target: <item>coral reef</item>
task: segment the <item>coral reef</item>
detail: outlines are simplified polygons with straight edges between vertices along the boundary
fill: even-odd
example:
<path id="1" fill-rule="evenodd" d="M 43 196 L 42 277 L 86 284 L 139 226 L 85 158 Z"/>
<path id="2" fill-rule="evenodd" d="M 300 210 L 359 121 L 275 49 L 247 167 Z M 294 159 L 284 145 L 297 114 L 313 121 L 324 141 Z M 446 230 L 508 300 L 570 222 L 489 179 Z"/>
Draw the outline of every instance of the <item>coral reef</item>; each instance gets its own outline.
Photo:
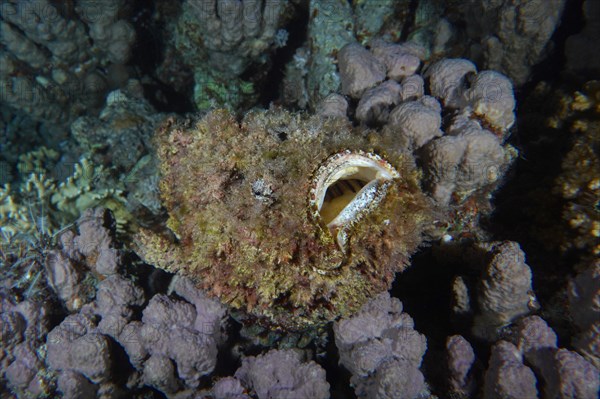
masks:
<path id="1" fill-rule="evenodd" d="M 164 119 L 164 115 L 158 113 L 143 97 L 143 91 L 140 82 L 132 79 L 128 81 L 128 85 L 122 89 L 113 91 L 108 94 L 106 104 L 98 116 L 81 116 L 71 124 L 71 134 L 84 153 L 89 154 L 95 162 L 113 170 L 120 174 L 129 173 L 141 158 L 149 153 L 152 135 L 159 122 Z"/>
<path id="2" fill-rule="evenodd" d="M 351 383 L 358 398 L 415 398 L 427 393 L 423 375 L 419 369 L 422 359 L 427 347 L 425 337 L 414 330 L 413 321 L 409 315 L 402 312 L 402 303 L 396 298 L 392 298 L 385 292 L 368 301 L 353 317 L 341 319 L 334 324 L 335 342 L 340 354 L 340 363 L 352 373 Z"/>
<path id="3" fill-rule="evenodd" d="M 529 184 L 536 189 L 515 200 L 528 205 L 522 209 L 520 217 L 530 225 L 527 238 L 519 236 L 520 240 L 531 239 L 560 256 L 573 256 L 579 259 L 568 261 L 568 270 L 574 270 L 573 266 L 581 262 L 586 263 L 598 253 L 598 243 L 600 220 L 597 210 L 599 193 L 597 170 L 600 166 L 600 150 L 598 145 L 600 93 L 597 80 L 580 85 L 555 85 L 544 82 L 538 84 L 522 107 L 526 117 L 522 119 L 519 128 L 530 132 L 533 141 L 528 150 L 535 158 L 527 169 L 529 172 L 518 185 Z M 535 206 L 540 201 L 545 201 L 545 207 Z"/>
<path id="4" fill-rule="evenodd" d="M 600 180 L 596 172 L 600 166 L 600 140 L 598 140 L 600 129 L 600 121 L 597 121 L 596 127 L 576 138 L 573 148 L 567 155 L 563 163 L 563 174 L 558 178 L 557 189 L 567 201 L 563 213 L 563 219 L 567 221 L 572 233 L 572 238 L 565 243 L 565 249 L 574 248 L 582 250 L 595 256 L 600 255 L 600 245 L 598 241 L 600 237 L 600 217 L 597 210 L 600 193 Z"/>
<path id="5" fill-rule="evenodd" d="M 42 302 L 30 299 L 19 301 L 9 297 L 9 291 L 2 287 L 0 294 L 0 326 L 2 347 L 0 353 L 0 378 L 3 384 L 9 389 L 20 397 L 45 397 L 53 391 L 53 384 L 51 375 L 44 363 L 45 351 L 45 337 L 48 332 L 50 324 L 50 317 L 52 312 L 50 302 Z"/>
<path id="6" fill-rule="evenodd" d="M 460 335 L 455 335 L 447 338 L 446 345 L 446 355 L 448 378 L 448 392 L 452 395 L 459 397 L 471 397 L 475 390 L 475 381 L 473 369 L 474 363 L 476 359 L 474 351 L 472 347 L 468 341 Z"/>
<path id="7" fill-rule="evenodd" d="M 0 155 L 2 159 L 0 162 L 0 185 L 14 182 L 19 176 L 17 166 L 20 156 L 28 152 L 41 149 L 40 147 L 56 150 L 55 143 L 65 140 L 69 132 L 63 128 L 48 122 L 42 123 L 36 121 L 26 114 L 0 103 Z"/>
<path id="8" fill-rule="evenodd" d="M 130 217 L 125 211 L 125 200 L 122 190 L 112 187 L 102 167 L 93 165 L 83 156 L 79 162 L 69 162 L 58 158 L 59 154 L 54 151 L 43 148 L 20 156 L 19 169 L 25 179 L 13 189 L 11 185 L 7 184 L 0 188 L 0 218 L 4 221 L 0 230 L 8 234 L 24 233 L 28 234 L 38 230 L 51 235 L 78 218 L 83 211 L 94 206 L 105 206 L 115 211 L 120 219 L 122 227 Z"/>
<path id="9" fill-rule="evenodd" d="M 69 316 L 57 327 L 48 333 L 47 342 L 47 363 L 53 369 L 59 371 L 71 371 L 80 374 L 95 384 L 105 383 L 109 381 L 114 363 L 114 359 L 111 355 L 110 339 L 105 335 L 94 331 L 94 321 L 82 314 Z"/>
<path id="10" fill-rule="evenodd" d="M 563 211 L 563 218 L 567 223 L 572 232 L 566 236 L 563 245 L 564 249 L 576 248 L 589 255 L 596 256 L 600 253 L 600 216 L 598 212 L 598 198 L 600 198 L 600 178 L 597 172 L 600 167 L 600 81 L 590 81 L 582 89 L 571 96 L 563 96 L 560 111 L 553 119 L 553 123 L 562 124 L 572 132 L 574 136 L 572 148 L 566 155 L 562 163 L 562 172 L 556 182 L 555 190 L 566 202 Z"/>
<path id="11" fill-rule="evenodd" d="M 224 398 L 597 398 L 600 393 L 599 133 L 600 90 L 595 39 L 599 37 L 597 2 L 590 0 L 446 0 L 161 0 L 128 2 L 121 0 L 1 0 L 0 5 L 0 398 L 7 398 Z"/>
<path id="12" fill-rule="evenodd" d="M 402 87 L 394 81 L 388 81 L 383 84 L 367 89 L 357 105 L 356 114 L 356 119 L 362 122 L 385 122 L 389 116 L 389 108 L 399 103 L 401 97 Z M 328 103 L 332 95 L 324 99 L 324 103 Z M 339 116 L 345 116 L 346 111 L 342 114 L 340 111 Z"/>
<path id="13" fill-rule="evenodd" d="M 451 241 L 443 244 L 438 250 L 444 253 L 446 257 L 458 257 L 463 264 L 468 265 L 465 274 L 455 276 L 451 285 L 452 295 L 452 301 L 451 310 L 461 319 L 471 325 L 471 333 L 478 338 L 492 342 L 496 340 L 504 327 L 508 326 L 518 318 L 539 309 L 539 305 L 532 287 L 532 270 L 525 262 L 525 255 L 518 243 L 509 241 L 501 242 L 482 242 L 467 244 L 455 243 Z M 459 255 L 452 251 L 458 251 Z"/>
<path id="14" fill-rule="evenodd" d="M 48 284 L 56 293 L 58 297 L 70 311 L 76 311 L 94 298 L 95 290 L 94 285 L 97 278 L 101 279 L 118 274 L 121 263 L 122 253 L 115 241 L 115 221 L 111 213 L 104 209 L 99 208 L 95 210 L 89 209 L 84 212 L 76 224 L 77 233 L 69 229 L 59 235 L 57 248 L 49 251 L 45 265 Z"/>
<path id="15" fill-rule="evenodd" d="M 573 323 L 580 332 L 580 333 L 574 336 L 572 344 L 578 352 L 582 355 L 598 369 L 600 370 L 600 345 L 597 343 L 600 336 L 600 260 L 594 258 L 589 265 L 569 282 L 567 290 L 568 296 L 569 313 Z"/>
<path id="16" fill-rule="evenodd" d="M 288 65 L 288 79 L 284 84 L 285 102 L 290 105 L 296 103 L 304 107 L 309 104 L 313 108 L 323 98 L 332 93 L 338 92 L 341 80 L 335 64 L 336 59 L 335 55 L 344 46 L 355 41 L 352 33 L 353 29 L 352 7 L 350 3 L 335 0 L 311 1 L 309 11 L 310 19 L 308 25 L 308 33 L 312 40 L 305 46 L 297 51 L 292 64 Z"/>
<path id="17" fill-rule="evenodd" d="M 501 340 L 492 347 L 492 353 L 490 357 L 489 366 L 485 374 L 484 389 L 483 397 L 487 399 L 514 398 L 524 398 L 533 399 L 538 397 L 535 376 L 531 369 L 523 364 L 522 356 L 514 345 L 506 341 Z"/>
<path id="18" fill-rule="evenodd" d="M 331 94 L 318 107 L 322 114 L 348 115 L 351 120 L 357 120 L 367 125 L 380 127 L 384 134 L 394 138 L 394 144 L 412 152 L 425 173 L 424 185 L 439 207 L 448 209 L 452 215 L 446 229 L 452 237 L 467 231 L 483 237 L 476 225 L 479 217 L 490 212 L 489 196 L 500 184 L 517 154 L 516 149 L 506 142 L 515 120 L 515 102 L 512 85 L 508 78 L 494 71 L 478 71 L 473 63 L 464 59 L 443 59 L 420 70 L 425 50 L 411 42 L 398 44 L 373 39 L 369 51 L 355 42 L 347 45 L 337 54 L 342 93 L 359 100 L 357 106 L 344 110 L 344 105 Z"/>
<path id="19" fill-rule="evenodd" d="M 2 366 L 1 383 L 20 397 L 55 397 L 59 394 L 66 398 L 89 397 L 124 397 L 150 387 L 172 398 L 193 397 L 201 386 L 206 387 L 206 377 L 213 372 L 217 359 L 217 347 L 226 341 L 226 308 L 196 288 L 191 280 L 178 276 L 172 277 L 168 289 L 169 294 L 155 293 L 151 296 L 126 272 L 121 251 L 116 249 L 114 220 L 106 209 L 97 208 L 85 212 L 77 223 L 78 234 L 68 230 L 59 235 L 59 247 L 51 250 L 50 258 L 61 258 L 72 270 L 57 283 L 56 261 L 50 261 L 45 274 L 48 283 L 64 302 L 79 305 L 69 308 L 71 313 L 52 329 L 50 302 L 42 302 L 38 299 L 22 300 L 9 298 L 10 287 L 1 287 L 0 318 L 3 345 L 0 360 Z M 245 356 L 235 376 L 220 380 L 209 393 L 215 397 L 224 397 L 236 387 L 259 398 L 276 396 L 329 398 L 329 387 L 323 369 L 297 350 L 273 350 L 261 356 Z M 93 273 L 99 281 L 97 285 L 88 284 L 88 297 L 81 298 L 79 289 L 86 285 L 72 276 Z M 106 251 L 111 252 L 113 269 L 109 271 L 100 265 Z"/>
<path id="20" fill-rule="evenodd" d="M 428 0 L 416 1 L 415 11 L 408 22 L 412 22 L 407 39 L 424 47 L 427 58 L 438 59 L 444 57 L 461 55 L 472 60 L 481 68 L 496 70 L 508 76 L 516 86 L 522 86 L 529 78 L 533 67 L 545 58 L 553 46 L 552 37 L 560 22 L 565 4 L 565 0 L 520 0 L 509 2 L 482 0 L 468 3 L 458 1 L 440 2 Z"/>
<path id="21" fill-rule="evenodd" d="M 126 73 L 124 65 L 129 60 L 135 39 L 135 31 L 132 25 L 120 16 L 126 3 L 121 0 L 108 0 L 101 3 L 83 0 L 75 2 L 57 3 L 46 0 L 3 1 L 0 23 L 2 49 L 0 51 L 0 90 L 2 103 L 26 112 L 35 119 L 63 124 L 67 124 L 76 117 L 103 104 L 105 95 L 109 89 L 120 84 L 118 76 Z"/>
<path id="22" fill-rule="evenodd" d="M 138 223 L 142 225 L 158 217 L 162 212 L 158 193 L 156 169 L 157 162 L 149 153 L 151 149 L 151 138 L 154 128 L 166 115 L 156 113 L 140 92 L 141 88 L 138 81 L 130 80 L 127 86 L 108 95 L 107 104 L 98 117 L 82 116 L 71 123 L 71 133 L 76 145 L 72 146 L 74 153 L 83 153 L 78 163 L 71 152 L 61 152 L 45 147 L 21 154 L 18 158 L 17 170 L 22 178 L 0 188 L 0 216 L 4 222 L 2 231 L 29 233 L 37 227 L 31 220 L 43 218 L 44 230 L 50 234 L 72 222 L 86 209 L 96 206 L 103 206 L 112 210 L 117 218 L 119 231 L 133 230 Z"/>
<path id="23" fill-rule="evenodd" d="M 449 360 L 448 369 L 448 382 L 453 391 L 463 397 L 478 397 L 474 387 L 476 381 L 483 378 L 482 397 L 489 398 L 537 398 L 539 394 L 546 398 L 593 398 L 597 397 L 600 387 L 598 370 L 590 363 L 576 353 L 557 346 L 557 338 L 555 333 L 539 316 L 528 316 L 517 321 L 505 338 L 498 341 L 493 345 L 487 369 L 483 375 L 479 369 L 471 346 L 464 337 L 456 336 L 448 338 L 447 355 Z"/>
<path id="24" fill-rule="evenodd" d="M 166 59 L 160 68 L 166 72 L 181 68 L 167 63 L 181 64 L 190 69 L 194 79 L 193 100 L 198 110 L 205 110 L 217 107 L 225 107 L 235 110 L 251 107 L 258 99 L 257 87 L 263 84 L 266 74 L 257 71 L 263 70 L 270 65 L 270 56 L 277 47 L 285 46 L 287 31 L 283 28 L 285 24 L 295 13 L 295 6 L 292 2 L 279 0 L 248 0 L 240 1 L 218 0 L 186 0 L 182 4 L 176 21 L 169 20 L 167 29 L 172 38 L 168 44 L 171 56 Z M 163 80 L 173 80 L 173 74 L 164 72 L 158 76 Z"/>
<path id="25" fill-rule="evenodd" d="M 194 306 L 186 302 L 173 300 L 164 295 L 158 294 L 153 297 L 143 311 L 142 321 L 126 325 L 123 329 L 120 340 L 124 341 L 125 350 L 136 359 L 149 358 L 143 365 L 144 377 L 146 383 L 168 392 L 171 388 L 175 391 L 180 383 L 189 388 L 194 388 L 198 386 L 201 377 L 210 373 L 215 368 L 217 352 L 216 341 L 212 335 L 211 331 L 204 331 L 204 326 L 200 325 L 201 330 L 194 326 L 196 311 Z M 177 375 L 167 368 L 156 367 L 155 362 L 159 364 L 172 362 L 177 371 Z M 173 382 L 162 387 L 159 382 L 164 380 Z"/>
<path id="26" fill-rule="evenodd" d="M 218 381 L 213 388 L 213 393 L 217 398 L 221 397 L 225 398 L 229 395 L 241 394 L 239 386 L 247 387 L 248 392 L 258 398 L 290 397 L 288 398 L 305 397 L 326 399 L 330 397 L 329 386 L 325 378 L 325 370 L 313 361 L 305 362 L 301 353 L 293 350 L 272 350 L 262 355 L 245 357 L 242 361 L 241 367 L 236 371 L 234 379 L 230 378 Z"/>
<path id="27" fill-rule="evenodd" d="M 7 232 L 3 233 L 1 265 L 3 278 L 2 287 L 29 300 L 46 300 L 50 291 L 54 291 L 58 299 L 70 311 L 78 310 L 86 303 L 94 299 L 96 279 L 114 275 L 120 271 L 122 253 L 115 241 L 115 222 L 109 211 L 100 209 L 85 211 L 76 223 L 51 235 L 47 231 L 38 230 L 28 235 L 21 233 L 13 235 Z"/>
<path id="28" fill-rule="evenodd" d="M 224 315 L 224 308 L 197 291 L 184 281 L 174 282 L 174 291 L 193 300 L 194 304 L 162 294 L 155 294 L 146 305 L 144 291 L 133 282 L 119 275 L 113 275 L 99 283 L 95 301 L 83 307 L 80 313 L 68 317 L 48 335 L 48 363 L 54 369 L 60 371 L 58 388 L 67 394 L 60 385 L 61 377 L 78 386 L 71 376 L 64 376 L 65 372 L 76 373 L 84 376 L 95 384 L 93 388 L 101 391 L 134 389 L 136 385 L 152 387 L 168 395 L 183 394 L 199 386 L 202 377 L 212 372 L 216 364 L 217 345 L 220 340 L 220 322 Z M 113 379 L 113 386 L 104 379 L 116 370 L 114 360 L 124 355 L 128 358 L 127 367 L 120 366 L 130 375 L 127 385 L 123 385 L 123 379 Z M 88 358 L 92 361 L 100 357 L 104 362 L 85 363 Z M 141 320 L 136 316 L 144 303 Z M 117 342 L 121 349 L 116 349 Z"/>
<path id="29" fill-rule="evenodd" d="M 533 65 L 541 61 L 545 55 L 551 36 L 554 32 L 560 20 L 565 3 L 565 0 L 533 0 L 529 1 L 520 0 L 513 2 L 502 2 L 486 1 L 476 2 L 471 6 L 463 5 L 462 11 L 467 22 L 466 32 L 469 38 L 470 47 L 467 53 L 468 58 L 481 62 L 482 68 L 497 70 L 509 76 L 516 85 L 520 86 L 527 81 Z"/>
<path id="30" fill-rule="evenodd" d="M 341 85 L 341 93 L 355 99 L 361 97 L 365 90 L 374 86 L 385 79 L 386 67 L 374 57 L 371 53 L 358 43 L 351 43 L 344 46 L 338 53 L 338 60 Z"/>
<path id="31" fill-rule="evenodd" d="M 580 76 L 591 75 L 588 77 L 597 76 L 600 71 L 600 58 L 596 53 L 588 51 L 600 37 L 600 24 L 598 18 L 600 14 L 600 5 L 596 2 L 592 0 L 585 0 L 582 7 L 585 19 L 585 25 L 582 31 L 569 37 L 566 42 L 565 54 L 567 59 L 567 70 L 571 73 Z"/>
<path id="32" fill-rule="evenodd" d="M 543 392 L 545 397 L 573 397 L 592 398 L 598 395 L 600 387 L 600 383 L 598 371 L 594 366 L 578 354 L 563 348 L 558 348 L 556 335 L 543 319 L 536 316 L 531 316 L 521 320 L 515 325 L 516 332 L 514 340 L 519 349 L 538 376 L 539 380 L 543 381 Z"/>
<path id="33" fill-rule="evenodd" d="M 121 207 L 116 204 L 110 207 L 115 213 L 120 229 L 134 230 L 137 225 L 145 225 L 155 222 L 163 213 L 158 191 L 158 163 L 154 154 L 151 138 L 156 128 L 168 115 L 157 112 L 143 96 L 143 90 L 139 81 L 131 79 L 123 89 L 112 91 L 107 97 L 107 103 L 98 116 L 83 116 L 74 121 L 71 126 L 71 134 L 77 144 L 78 150 L 84 153 L 96 165 L 103 166 L 105 183 L 120 192 L 125 200 Z"/>
<path id="34" fill-rule="evenodd" d="M 226 303 L 289 328 L 300 328 L 329 321 L 357 309 L 370 297 L 388 288 L 395 272 L 405 269 L 409 257 L 422 240 L 421 235 L 430 216 L 429 202 L 418 187 L 418 175 L 408 154 L 387 148 L 370 139 L 369 132 L 353 131 L 346 121 L 339 119 L 323 119 L 317 116 L 307 118 L 281 111 L 249 113 L 240 126 L 226 111 L 212 112 L 191 126 L 171 119 L 157 135 L 157 148 L 161 163 L 162 180 L 160 184 L 163 202 L 169 213 L 168 227 L 176 238 L 176 243 L 166 234 L 158 235 L 145 229 L 136 239 L 139 254 L 148 262 L 170 271 L 184 274 L 195 280 L 198 285 Z"/>
<path id="35" fill-rule="evenodd" d="M 56 243 L 56 237 L 48 232 L 45 227 L 43 218 L 38 219 L 31 213 L 29 223 L 35 226 L 33 230 L 27 233 L 4 230 L 0 231 L 0 272 L 2 276 L 2 282 L 1 287 L 15 292 L 26 299 L 33 299 L 44 295 L 45 287 L 43 275 L 48 256 Z"/>
<path id="36" fill-rule="evenodd" d="M 393 43 L 402 40 L 421 46 L 418 54 L 410 54 L 405 51 L 386 59 L 394 63 L 400 75 L 392 71 L 388 76 L 395 80 L 418 67 L 417 58 L 423 61 L 435 61 L 445 57 L 465 57 L 471 59 L 482 69 L 496 70 L 509 77 L 516 87 L 520 87 L 528 81 L 533 67 L 544 59 L 553 45 L 551 38 L 559 23 L 565 4 L 565 0 L 554 0 L 547 2 L 542 0 L 506 2 L 477 1 L 472 4 L 455 1 L 443 3 L 430 0 L 420 0 L 411 4 L 407 1 L 381 1 L 374 5 L 362 1 L 347 3 L 333 0 L 310 1 L 309 42 L 297 49 L 294 58 L 287 64 L 282 95 L 285 105 L 318 110 L 318 105 L 327 95 L 340 91 L 341 77 L 335 66 L 335 56 L 345 45 L 358 43 L 376 48 L 381 39 Z M 595 24 L 591 22 L 586 32 L 572 38 L 571 53 L 579 54 L 594 34 Z M 593 15 L 593 5 L 586 4 L 587 14 Z M 386 9 L 393 13 L 381 18 Z"/>
<path id="37" fill-rule="evenodd" d="M 225 340 L 222 330 L 226 314 L 225 307 L 196 289 L 191 281 L 178 276 L 172 279 L 169 290 L 178 296 L 157 293 L 148 300 L 146 290 L 125 274 L 124 255 L 115 239 L 115 224 L 109 210 L 98 208 L 86 211 L 76 223 L 77 234 L 69 229 L 58 236 L 58 245 L 48 251 L 42 278 L 70 313 L 59 325 L 50 330 L 50 302 L 45 302 L 49 297 L 33 297 L 24 301 L 9 298 L 12 288 L 3 284 L 1 289 L 2 361 L 2 379 L 13 392 L 21 393 L 26 397 L 39 397 L 52 394 L 57 389 L 66 397 L 77 397 L 85 392 L 93 397 L 108 395 L 122 395 L 129 390 L 150 386 L 169 394 L 181 393 L 199 386 L 201 377 L 212 372 L 216 364 L 217 346 Z M 121 365 L 118 359 L 129 359 Z"/>
<path id="38" fill-rule="evenodd" d="M 473 331 L 475 335 L 489 339 L 494 336 L 497 329 L 508 324 L 518 317 L 530 312 L 535 299 L 532 289 L 531 270 L 525 262 L 525 255 L 516 242 L 506 242 L 492 247 L 488 264 L 483 270 L 477 295 L 478 313 L 474 319 Z"/>
<path id="39" fill-rule="evenodd" d="M 336 0 L 318 0 L 309 2 L 308 39 L 296 52 L 292 60 L 286 65 L 282 91 L 282 100 L 286 105 L 317 110 L 320 102 L 330 94 L 340 92 L 341 77 L 336 65 L 336 56 L 345 45 L 364 44 L 375 37 L 382 36 L 398 39 L 405 23 L 409 24 L 404 18 L 408 14 L 409 2 L 404 0 L 400 1 L 385 0 L 374 3 L 365 1 L 347 2 Z"/>
<path id="40" fill-rule="evenodd" d="M 319 110 L 318 114 L 324 117 L 338 117 L 343 118 L 347 116 L 348 106 L 348 102 L 344 96 L 335 93 L 331 94 L 324 99 Z"/>
<path id="41" fill-rule="evenodd" d="M 215 68 L 229 77 L 241 75 L 250 63 L 259 61 L 270 47 L 274 45 L 276 34 L 285 17 L 285 12 L 289 10 L 287 2 L 276 0 L 232 2 L 225 0 L 209 0 L 207 1 L 187 1 L 183 3 L 181 16 L 177 23 L 178 35 L 175 39 L 180 52 L 186 58 L 188 64 L 205 64 L 210 68 Z"/>

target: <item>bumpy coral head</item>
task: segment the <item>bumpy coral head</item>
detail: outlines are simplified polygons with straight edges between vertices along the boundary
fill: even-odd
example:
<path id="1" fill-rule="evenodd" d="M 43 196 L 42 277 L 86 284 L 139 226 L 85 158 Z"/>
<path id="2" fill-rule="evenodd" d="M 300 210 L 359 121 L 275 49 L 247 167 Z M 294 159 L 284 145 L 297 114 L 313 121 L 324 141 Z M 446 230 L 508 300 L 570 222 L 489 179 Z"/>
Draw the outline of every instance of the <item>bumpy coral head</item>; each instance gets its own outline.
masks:
<path id="1" fill-rule="evenodd" d="M 145 260 L 162 268 L 189 276 L 203 289 L 235 308 L 241 309 L 268 325 L 297 330 L 328 322 L 356 310 L 370 298 L 389 288 L 395 274 L 406 267 L 410 256 L 422 241 L 422 233 L 430 220 L 429 201 L 419 188 L 419 174 L 410 155 L 393 148 L 392 141 L 378 134 L 352 128 L 345 120 L 301 116 L 282 111 L 257 112 L 248 114 L 240 124 L 226 111 L 214 111 L 190 126 L 171 120 L 157 134 L 156 145 L 161 164 L 161 193 L 164 205 L 169 212 L 168 235 L 141 231 L 136 240 L 138 251 Z"/>

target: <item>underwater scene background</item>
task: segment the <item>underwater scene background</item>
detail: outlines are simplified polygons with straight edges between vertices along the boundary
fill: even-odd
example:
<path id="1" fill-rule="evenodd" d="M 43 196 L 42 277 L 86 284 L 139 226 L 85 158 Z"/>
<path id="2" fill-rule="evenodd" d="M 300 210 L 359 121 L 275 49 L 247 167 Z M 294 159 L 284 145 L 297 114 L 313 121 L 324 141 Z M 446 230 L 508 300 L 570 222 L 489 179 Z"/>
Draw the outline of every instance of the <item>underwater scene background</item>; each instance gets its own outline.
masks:
<path id="1" fill-rule="evenodd" d="M 0 398 L 204 398 L 221 399 L 390 398 L 598 398 L 600 381 L 600 1 L 592 0 L 0 0 Z"/>

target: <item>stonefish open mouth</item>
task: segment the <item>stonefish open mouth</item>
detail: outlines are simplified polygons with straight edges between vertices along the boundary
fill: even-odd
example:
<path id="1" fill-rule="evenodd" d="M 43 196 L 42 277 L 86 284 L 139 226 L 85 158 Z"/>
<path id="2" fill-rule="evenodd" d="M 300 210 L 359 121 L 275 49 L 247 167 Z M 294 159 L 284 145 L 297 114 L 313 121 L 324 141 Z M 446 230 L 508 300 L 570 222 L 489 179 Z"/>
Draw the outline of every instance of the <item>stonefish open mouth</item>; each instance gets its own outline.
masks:
<path id="1" fill-rule="evenodd" d="M 387 161 L 375 154 L 358 151 L 346 150 L 330 156 L 316 171 L 310 194 L 311 209 L 315 212 L 315 216 L 323 226 L 327 228 L 335 239 L 341 250 L 345 251 L 349 231 L 352 225 L 376 208 L 385 196 L 392 180 L 398 178 L 399 174 Z"/>

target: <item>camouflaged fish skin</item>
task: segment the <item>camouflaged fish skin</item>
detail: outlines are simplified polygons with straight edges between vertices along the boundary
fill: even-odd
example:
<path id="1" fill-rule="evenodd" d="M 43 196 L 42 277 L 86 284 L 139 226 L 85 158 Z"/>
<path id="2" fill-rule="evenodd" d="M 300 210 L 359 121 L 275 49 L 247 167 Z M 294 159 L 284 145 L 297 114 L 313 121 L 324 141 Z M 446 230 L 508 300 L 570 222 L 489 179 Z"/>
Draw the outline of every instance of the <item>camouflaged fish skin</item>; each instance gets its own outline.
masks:
<path id="1" fill-rule="evenodd" d="M 245 310 L 268 325 L 294 330 L 309 328 L 349 314 L 358 309 L 371 297 L 390 288 L 394 275 L 407 267 L 410 256 L 422 241 L 423 232 L 431 221 L 430 201 L 419 188 L 420 175 L 410 154 L 395 148 L 393 137 L 352 127 L 345 119 L 294 114 L 286 111 L 273 110 L 249 113 L 240 124 L 226 111 L 213 111 L 199 120 L 183 122 L 171 119 L 157 132 L 156 147 L 160 161 L 162 201 L 169 213 L 166 235 L 142 229 L 135 239 L 138 253 L 148 262 L 166 270 L 189 276 L 197 285 L 233 308 Z M 353 154 L 348 159 L 365 156 L 365 166 L 342 165 L 335 176 L 349 180 L 355 177 L 372 190 L 377 201 L 370 202 L 362 190 L 357 195 L 367 205 L 345 216 L 343 245 L 340 245 L 338 220 L 328 225 L 321 217 L 314 201 L 315 184 L 323 184 L 320 168 L 333 154 Z M 336 190 L 347 194 L 356 183 L 352 183 Z M 396 173 L 387 173 L 385 168 L 393 168 Z"/>

